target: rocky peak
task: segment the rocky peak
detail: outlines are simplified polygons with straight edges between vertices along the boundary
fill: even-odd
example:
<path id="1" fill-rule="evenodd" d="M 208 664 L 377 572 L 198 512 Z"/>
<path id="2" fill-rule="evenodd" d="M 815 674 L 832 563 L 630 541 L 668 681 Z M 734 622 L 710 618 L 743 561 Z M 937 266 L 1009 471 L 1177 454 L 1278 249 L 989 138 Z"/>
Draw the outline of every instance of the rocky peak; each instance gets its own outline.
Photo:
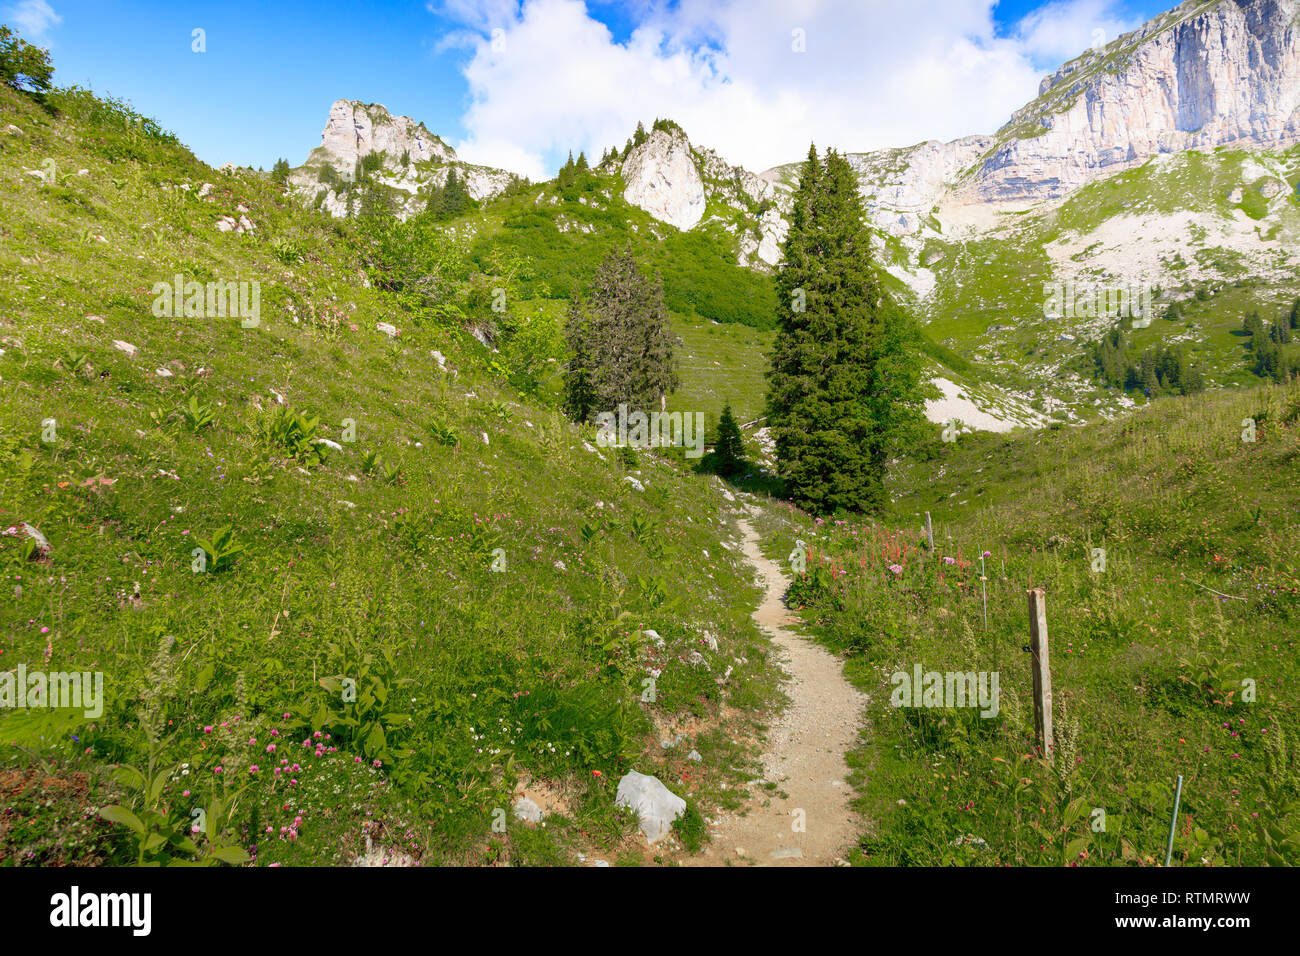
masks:
<path id="1" fill-rule="evenodd" d="M 406 116 L 393 116 L 383 105 L 341 99 L 334 102 L 322 135 L 321 149 L 338 170 L 351 170 L 362 157 L 379 152 L 384 153 L 388 162 L 395 165 L 405 153 L 412 163 L 427 162 L 448 162 L 456 159 L 455 151 L 420 123 Z"/>
<path id="2" fill-rule="evenodd" d="M 374 182 L 391 190 L 398 217 L 404 219 L 422 210 L 428 186 L 443 186 L 454 168 L 473 199 L 480 200 L 497 195 L 512 181 L 511 172 L 466 163 L 458 159 L 455 150 L 421 123 L 407 116 L 394 116 L 382 105 L 342 99 L 334 102 L 322 134 L 321 145 L 312 151 L 306 163 L 291 172 L 288 182 L 295 191 L 335 217 L 346 217 L 353 206 L 346 198 L 346 185 L 355 177 L 359 162 L 367 156 L 382 155 L 380 166 L 368 174 Z M 337 175 L 327 178 L 330 168 Z"/>
<path id="3" fill-rule="evenodd" d="M 632 150 L 620 166 L 626 187 L 623 197 L 658 220 L 686 231 L 704 222 L 715 223 L 736 237 L 738 263 L 764 269 L 778 264 L 788 225 L 783 215 L 788 206 L 789 189 L 783 184 L 770 181 L 728 162 L 711 149 L 694 147 L 680 127 L 654 128 L 643 142 Z M 721 211 L 703 221 L 705 210 L 711 203 Z"/>
<path id="4" fill-rule="evenodd" d="M 702 219 L 705 208 L 704 183 L 689 141 L 681 130 L 653 129 L 639 146 L 634 147 L 621 166 L 625 184 L 624 199 L 659 220 L 682 230 L 689 230 Z"/>

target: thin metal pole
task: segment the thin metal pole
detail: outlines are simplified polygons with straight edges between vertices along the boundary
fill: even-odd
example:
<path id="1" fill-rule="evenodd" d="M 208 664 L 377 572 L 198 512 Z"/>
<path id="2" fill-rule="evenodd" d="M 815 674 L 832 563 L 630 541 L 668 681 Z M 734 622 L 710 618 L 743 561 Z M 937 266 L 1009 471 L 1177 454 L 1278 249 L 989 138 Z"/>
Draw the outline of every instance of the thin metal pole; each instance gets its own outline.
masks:
<path id="1" fill-rule="evenodd" d="M 1165 864 L 1166 868 L 1170 866 L 1173 846 L 1174 841 L 1183 780 L 1183 776 L 1178 774 L 1177 781 L 1175 800 L 1169 835 Z"/>
<path id="2" fill-rule="evenodd" d="M 984 558 L 981 554 L 981 587 L 983 606 L 984 629 L 987 633 L 987 601 L 986 586 L 985 582 L 987 581 Z"/>

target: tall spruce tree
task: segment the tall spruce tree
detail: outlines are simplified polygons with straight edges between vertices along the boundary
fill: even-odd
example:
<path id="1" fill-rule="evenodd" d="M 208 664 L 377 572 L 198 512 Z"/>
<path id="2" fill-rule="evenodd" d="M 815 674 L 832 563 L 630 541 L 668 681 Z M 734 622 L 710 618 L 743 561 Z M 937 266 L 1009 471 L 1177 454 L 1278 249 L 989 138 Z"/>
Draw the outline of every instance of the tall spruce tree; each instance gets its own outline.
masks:
<path id="1" fill-rule="evenodd" d="M 915 327 L 882 289 L 874 266 L 856 177 L 848 161 L 829 150 L 823 163 L 811 147 L 793 201 L 783 265 L 778 272 L 778 326 L 769 373 L 768 418 L 777 448 L 778 470 L 793 501 L 816 513 L 844 510 L 877 511 L 887 502 L 884 484 L 888 460 L 901 446 L 920 437 L 924 430 L 923 401 L 928 391 L 922 385 Z"/>
<path id="2" fill-rule="evenodd" d="M 623 250 L 612 250 L 601 264 L 587 298 L 575 298 L 570 307 L 565 333 L 571 356 L 566 384 L 565 409 L 578 420 L 588 420 L 601 411 L 615 412 L 619 404 L 626 403 L 631 410 L 656 411 L 665 396 L 679 384 L 661 277 L 646 275 L 640 270 L 629 243 Z"/>

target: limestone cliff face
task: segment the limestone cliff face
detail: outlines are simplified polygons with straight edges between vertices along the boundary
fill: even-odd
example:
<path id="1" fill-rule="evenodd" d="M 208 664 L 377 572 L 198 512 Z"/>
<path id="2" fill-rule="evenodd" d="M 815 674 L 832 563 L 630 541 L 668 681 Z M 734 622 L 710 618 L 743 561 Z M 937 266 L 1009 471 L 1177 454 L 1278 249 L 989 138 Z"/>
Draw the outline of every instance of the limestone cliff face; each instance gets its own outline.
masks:
<path id="1" fill-rule="evenodd" d="M 393 117 L 382 105 L 369 105 L 342 99 L 333 104 L 323 133 L 321 147 L 339 170 L 352 170 L 360 158 L 375 152 L 384 152 L 396 160 L 406 153 L 412 162 L 447 162 L 457 158 L 454 151 L 420 124 L 406 116 Z"/>
<path id="2" fill-rule="evenodd" d="M 874 224 L 895 233 L 909 234 L 918 230 L 921 221 L 937 205 L 961 173 L 992 147 L 995 142 L 992 137 L 973 136 L 946 143 L 931 141 L 901 150 L 884 150 L 861 154 L 851 154 L 847 157 L 858 175 L 868 217 Z"/>
<path id="3" fill-rule="evenodd" d="M 454 150 L 420 123 L 406 116 L 393 116 L 384 106 L 340 99 L 332 105 L 320 146 L 313 150 L 305 164 L 290 173 L 290 187 L 312 202 L 319 198 L 320 208 L 339 218 L 349 215 L 350 204 L 330 179 L 352 179 L 362 158 L 382 153 L 380 166 L 368 174 L 378 183 L 391 189 L 398 217 L 404 219 L 424 208 L 423 192 L 431 185 L 443 186 L 453 168 L 476 201 L 496 195 L 512 181 L 511 172 L 460 162 Z"/>
<path id="4" fill-rule="evenodd" d="M 869 216 L 877 227 L 902 235 L 917 234 L 927 213 L 945 203 L 1025 206 L 1060 198 L 1098 178 L 1146 162 L 1153 156 L 1228 145 L 1248 149 L 1280 149 L 1300 142 L 1300 0 L 1191 0 L 1104 47 L 1086 52 L 1041 81 L 1038 98 L 1020 109 L 994 136 L 972 136 L 945 143 L 931 141 L 908 148 L 851 154 Z M 766 180 L 797 182 L 798 164 L 788 164 L 762 174 Z"/>
<path id="5" fill-rule="evenodd" d="M 985 200 L 1030 201 L 1057 198 L 1107 172 L 1142 163 L 1156 154 L 1231 145 L 1247 148 L 1278 148 L 1300 143 L 1300 0 L 1192 0 L 1101 49 L 1089 51 L 1042 81 L 1039 97 L 1016 113 L 998 135 L 998 144 L 982 162 L 974 184 Z"/>
<path id="6" fill-rule="evenodd" d="M 660 221 L 687 231 L 705 222 L 714 224 L 736 237 L 738 264 L 763 269 L 778 265 L 788 226 L 783 214 L 788 206 L 789 190 L 728 162 L 711 149 L 693 146 L 683 131 L 675 129 L 653 129 L 644 142 L 634 148 L 620 166 L 625 184 L 624 199 Z M 705 208 L 711 204 L 720 212 L 704 220 Z"/>
<path id="7" fill-rule="evenodd" d="M 689 230 L 703 218 L 705 207 L 704 183 L 688 140 L 682 132 L 654 129 L 642 143 L 631 151 L 621 166 L 625 184 L 624 200 L 642 209 L 658 220 L 682 230 Z"/>

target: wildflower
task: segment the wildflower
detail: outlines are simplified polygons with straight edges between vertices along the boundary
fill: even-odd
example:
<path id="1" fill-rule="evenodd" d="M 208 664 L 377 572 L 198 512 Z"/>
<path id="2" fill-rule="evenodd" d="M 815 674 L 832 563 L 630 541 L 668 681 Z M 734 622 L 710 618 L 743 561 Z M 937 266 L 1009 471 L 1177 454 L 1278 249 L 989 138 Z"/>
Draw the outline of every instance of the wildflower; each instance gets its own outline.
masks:
<path id="1" fill-rule="evenodd" d="M 904 570 L 902 566 L 897 564 L 889 565 L 889 570 L 896 575 L 900 575 Z"/>

